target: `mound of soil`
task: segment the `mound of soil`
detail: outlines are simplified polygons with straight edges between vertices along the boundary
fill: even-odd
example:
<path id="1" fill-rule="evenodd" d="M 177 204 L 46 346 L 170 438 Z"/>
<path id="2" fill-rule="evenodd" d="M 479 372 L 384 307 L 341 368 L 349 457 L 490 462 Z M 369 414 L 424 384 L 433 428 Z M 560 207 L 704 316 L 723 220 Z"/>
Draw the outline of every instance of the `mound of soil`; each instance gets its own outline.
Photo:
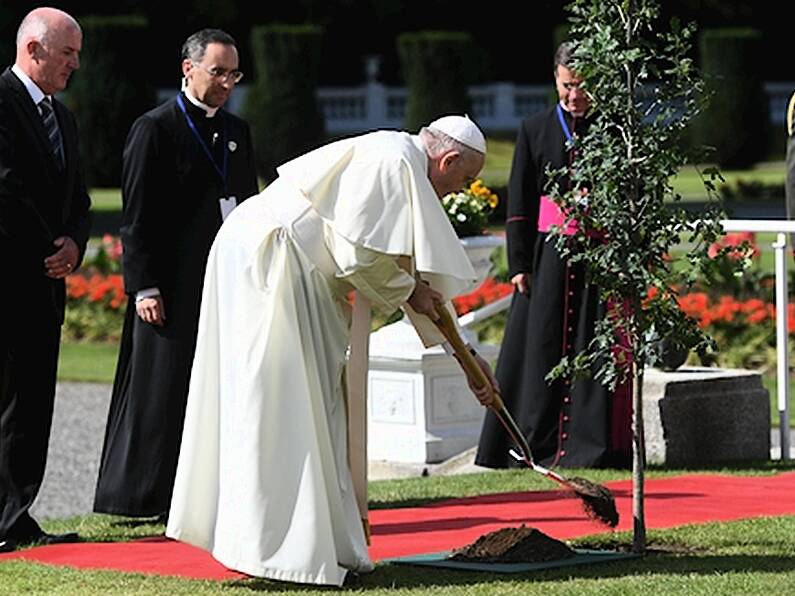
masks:
<path id="1" fill-rule="evenodd" d="M 523 526 L 516 528 L 505 528 L 481 536 L 475 542 L 453 551 L 449 557 L 450 560 L 468 562 L 511 563 L 536 563 L 566 559 L 575 556 L 576 552 L 564 543 L 548 536 L 535 528 Z"/>

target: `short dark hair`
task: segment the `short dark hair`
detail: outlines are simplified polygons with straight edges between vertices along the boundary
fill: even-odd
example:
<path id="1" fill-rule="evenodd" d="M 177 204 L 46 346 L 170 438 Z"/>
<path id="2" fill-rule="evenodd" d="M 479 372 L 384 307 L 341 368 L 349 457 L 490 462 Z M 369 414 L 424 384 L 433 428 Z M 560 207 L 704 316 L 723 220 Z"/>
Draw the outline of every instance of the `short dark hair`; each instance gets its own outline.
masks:
<path id="1" fill-rule="evenodd" d="M 182 46 L 181 54 L 182 60 L 189 59 L 196 62 L 200 62 L 203 58 L 207 47 L 210 43 L 219 43 L 225 45 L 230 45 L 236 47 L 236 43 L 233 37 L 227 33 L 219 29 L 205 28 L 189 36 Z"/>
<path id="2" fill-rule="evenodd" d="M 553 64 L 553 72 L 557 73 L 557 67 L 560 66 L 568 67 L 572 60 L 572 54 L 573 50 L 571 42 L 563 41 L 558 47 L 554 55 Z"/>

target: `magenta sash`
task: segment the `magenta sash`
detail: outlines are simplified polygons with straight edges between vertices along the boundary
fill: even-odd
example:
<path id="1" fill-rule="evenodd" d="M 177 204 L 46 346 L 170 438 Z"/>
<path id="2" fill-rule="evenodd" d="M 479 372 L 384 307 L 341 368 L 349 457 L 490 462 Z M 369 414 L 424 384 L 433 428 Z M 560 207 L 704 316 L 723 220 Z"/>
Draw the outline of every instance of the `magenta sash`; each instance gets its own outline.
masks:
<path id="1" fill-rule="evenodd" d="M 566 216 L 560 209 L 548 196 L 545 195 L 540 197 L 540 202 L 538 220 L 538 232 L 549 232 L 551 226 L 557 226 L 561 228 L 564 235 L 573 235 L 578 229 L 578 222 L 575 220 L 566 224 Z"/>

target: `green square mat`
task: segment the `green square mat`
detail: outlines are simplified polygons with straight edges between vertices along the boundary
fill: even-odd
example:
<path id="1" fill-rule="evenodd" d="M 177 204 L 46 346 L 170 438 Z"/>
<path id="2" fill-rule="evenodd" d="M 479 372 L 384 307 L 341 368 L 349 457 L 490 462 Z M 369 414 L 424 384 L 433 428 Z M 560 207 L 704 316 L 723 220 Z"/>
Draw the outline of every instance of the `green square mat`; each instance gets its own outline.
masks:
<path id="1" fill-rule="evenodd" d="M 465 562 L 448 560 L 449 551 L 386 559 L 381 562 L 389 563 L 427 566 L 459 570 L 501 573 L 516 573 L 591 564 L 630 559 L 640 557 L 636 554 L 611 551 L 580 549 L 575 549 L 576 556 L 570 558 L 538 563 L 497 563 Z"/>

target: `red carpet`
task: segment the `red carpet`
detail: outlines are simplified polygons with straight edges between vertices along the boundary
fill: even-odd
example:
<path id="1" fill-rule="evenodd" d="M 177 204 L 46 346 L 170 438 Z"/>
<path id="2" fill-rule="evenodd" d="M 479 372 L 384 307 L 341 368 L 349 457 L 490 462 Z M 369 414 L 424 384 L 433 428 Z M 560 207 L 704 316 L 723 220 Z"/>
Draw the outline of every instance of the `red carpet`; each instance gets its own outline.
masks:
<path id="1" fill-rule="evenodd" d="M 563 539 L 611 531 L 585 518 L 577 498 L 563 498 L 559 491 L 510 493 L 450 500 L 416 508 L 372 511 L 371 518 L 373 533 L 371 555 L 375 560 L 445 550 L 470 543 L 481 535 L 499 528 L 526 523 L 556 538 Z M 648 528 L 666 528 L 685 524 L 791 514 L 795 514 L 795 471 L 774 476 L 752 477 L 696 475 L 650 480 L 646 484 L 646 520 Z M 245 576 L 225 569 L 204 551 L 163 538 L 151 538 L 127 543 L 86 543 L 44 546 L 0 556 L 0 561 L 22 559 L 79 568 L 104 569 L 220 580 L 237 579 Z M 618 530 L 631 530 L 631 481 L 608 483 L 615 496 L 621 519 Z"/>

